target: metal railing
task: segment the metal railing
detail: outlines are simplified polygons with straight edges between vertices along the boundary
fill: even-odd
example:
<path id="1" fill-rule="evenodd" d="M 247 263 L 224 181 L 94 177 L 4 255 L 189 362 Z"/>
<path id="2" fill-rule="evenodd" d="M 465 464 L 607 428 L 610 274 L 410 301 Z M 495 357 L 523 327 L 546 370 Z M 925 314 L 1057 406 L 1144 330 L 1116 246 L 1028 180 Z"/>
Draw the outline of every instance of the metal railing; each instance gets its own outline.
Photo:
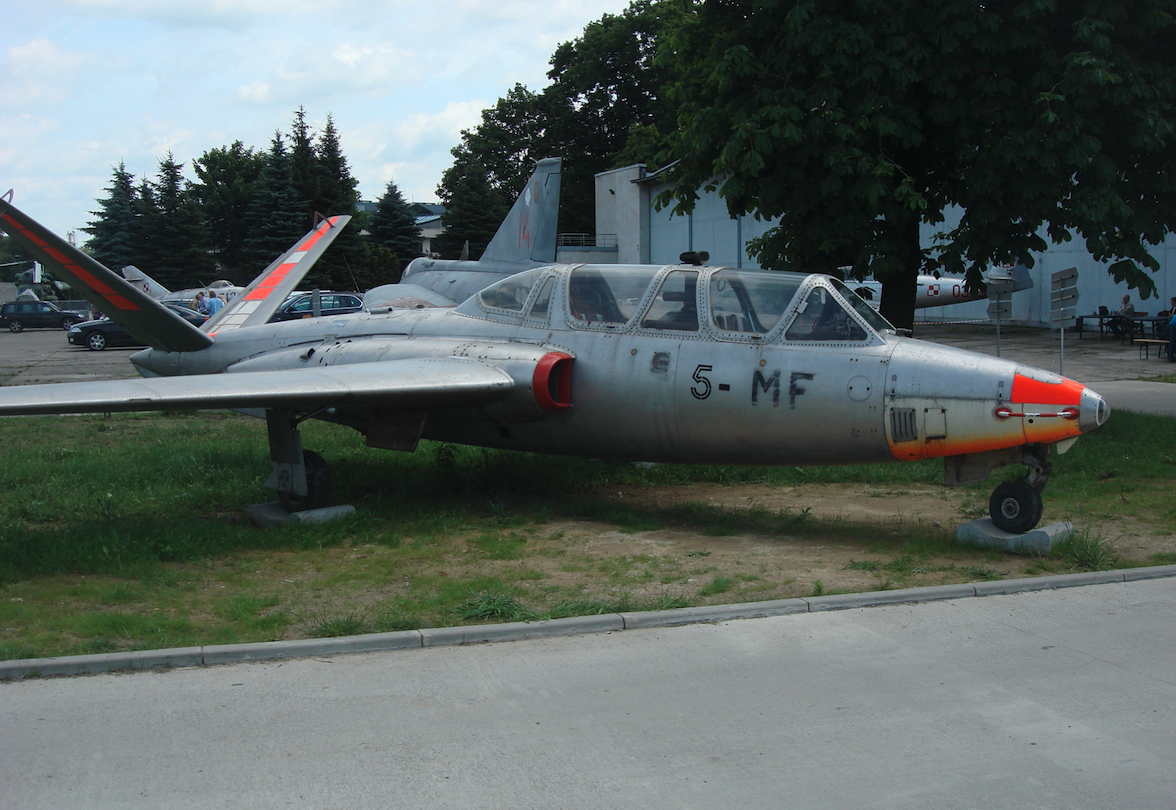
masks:
<path id="1" fill-rule="evenodd" d="M 557 247 L 594 247 L 613 248 L 617 247 L 617 234 L 609 234 L 564 233 L 558 233 L 557 238 Z"/>

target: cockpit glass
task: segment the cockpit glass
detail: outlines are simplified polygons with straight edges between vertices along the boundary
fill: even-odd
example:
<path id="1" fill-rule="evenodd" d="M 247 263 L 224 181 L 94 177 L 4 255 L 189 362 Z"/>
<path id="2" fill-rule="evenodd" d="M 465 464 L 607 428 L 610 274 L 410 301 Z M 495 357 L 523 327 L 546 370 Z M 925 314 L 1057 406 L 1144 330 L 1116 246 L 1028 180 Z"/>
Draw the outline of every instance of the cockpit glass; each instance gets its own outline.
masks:
<path id="1" fill-rule="evenodd" d="M 574 322 L 610 324 L 623 324 L 632 318 L 646 291 L 659 269 L 655 267 L 628 267 L 620 266 L 608 269 L 606 274 L 591 266 L 581 266 L 572 271 L 569 282 L 569 311 Z"/>
<path id="2" fill-rule="evenodd" d="M 803 305 L 799 308 L 797 317 L 789 327 L 785 335 L 786 339 L 797 341 L 861 341 L 867 338 L 865 330 L 853 319 L 830 291 L 822 287 L 816 287 L 810 291 Z"/>
<path id="3" fill-rule="evenodd" d="M 529 316 L 534 319 L 546 319 L 550 308 L 550 302 L 555 280 L 554 277 L 549 277 L 532 305 Z"/>
<path id="4" fill-rule="evenodd" d="M 870 326 L 879 332 L 894 331 L 894 327 L 861 297 L 853 292 L 842 282 L 836 279 L 830 279 L 835 289 Z"/>
<path id="5" fill-rule="evenodd" d="M 697 305 L 697 271 L 674 270 L 668 274 L 662 285 L 641 322 L 641 328 L 650 329 L 697 332 L 699 328 Z"/>
<path id="6" fill-rule="evenodd" d="M 791 273 L 741 272 L 737 270 L 720 270 L 711 277 L 709 301 L 712 321 L 715 327 L 726 332 L 762 334 L 771 331 L 777 324 L 806 276 Z"/>
<path id="7" fill-rule="evenodd" d="M 533 286 L 539 281 L 543 274 L 542 269 L 538 269 L 514 275 L 494 284 L 478 293 L 479 300 L 482 305 L 489 308 L 521 313 Z"/>

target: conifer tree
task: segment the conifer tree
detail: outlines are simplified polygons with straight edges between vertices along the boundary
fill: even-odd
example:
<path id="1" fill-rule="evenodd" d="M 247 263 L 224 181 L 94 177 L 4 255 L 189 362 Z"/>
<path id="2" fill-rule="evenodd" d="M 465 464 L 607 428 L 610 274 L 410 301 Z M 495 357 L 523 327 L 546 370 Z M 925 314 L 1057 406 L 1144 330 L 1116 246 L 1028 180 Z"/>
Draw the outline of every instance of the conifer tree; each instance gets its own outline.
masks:
<path id="1" fill-rule="evenodd" d="M 378 202 L 376 211 L 371 217 L 369 228 L 372 240 L 380 246 L 388 249 L 404 264 L 421 254 L 421 232 L 416 223 L 416 219 L 395 182 L 390 180 L 386 186 L 385 192 Z"/>
<path id="2" fill-rule="evenodd" d="M 319 175 L 318 163 L 314 141 L 315 136 L 306 120 L 306 110 L 300 106 L 296 112 L 291 126 L 290 147 L 291 180 L 300 206 L 310 216 L 314 212 L 318 195 Z"/>
<path id="3" fill-rule="evenodd" d="M 357 212 L 358 195 L 357 190 L 358 183 L 351 174 L 332 117 L 328 115 L 324 129 L 315 146 L 315 195 L 312 210 L 325 216 L 348 215 L 354 216 Z M 366 278 L 369 253 L 358 228 L 350 224 L 337 238 L 307 277 L 307 283 L 325 289 L 353 290 L 361 291 L 365 285 L 361 279 Z"/>
<path id="4" fill-rule="evenodd" d="M 141 261 L 141 243 L 136 212 L 137 197 L 134 185 L 134 176 L 126 170 L 125 163 L 121 162 L 114 168 L 112 182 L 107 188 L 107 197 L 98 201 L 99 210 L 90 213 L 95 217 L 82 230 L 91 236 L 84 245 L 94 259 L 115 270 Z"/>
<path id="5" fill-rule="evenodd" d="M 247 210 L 249 234 L 244 243 L 243 256 L 247 274 L 256 275 L 294 244 L 310 228 L 300 207 L 291 177 L 291 160 L 280 132 L 275 132 L 256 190 Z"/>
<path id="6" fill-rule="evenodd" d="M 152 229 L 147 234 L 154 244 L 157 263 L 152 267 L 140 267 L 167 287 L 179 289 L 201 285 L 211 280 L 213 266 L 208 247 L 208 239 L 202 211 L 190 192 L 188 183 L 182 173 L 182 166 L 175 161 L 173 154 L 169 151 L 159 164 L 154 201 L 156 212 Z"/>
<path id="7" fill-rule="evenodd" d="M 465 243 L 469 243 L 469 259 L 475 260 L 481 257 L 508 210 L 490 186 L 485 168 L 478 159 L 455 148 L 455 164 L 445 172 L 442 184 L 437 190 L 447 210 L 442 219 L 445 230 L 434 242 L 436 250 L 445 258 L 458 259 Z"/>

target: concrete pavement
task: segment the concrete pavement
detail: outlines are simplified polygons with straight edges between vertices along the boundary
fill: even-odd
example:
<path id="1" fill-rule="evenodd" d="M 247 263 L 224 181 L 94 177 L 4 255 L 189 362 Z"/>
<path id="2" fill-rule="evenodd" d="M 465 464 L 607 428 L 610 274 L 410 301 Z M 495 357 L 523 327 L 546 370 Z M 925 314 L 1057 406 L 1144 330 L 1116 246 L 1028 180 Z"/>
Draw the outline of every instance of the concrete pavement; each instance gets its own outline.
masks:
<path id="1" fill-rule="evenodd" d="M 388 807 L 814 807 L 1171 807 L 1176 788 L 1175 578 L 971 598 L 940 594 L 936 601 L 787 615 L 675 627 L 644 628 L 489 645 L 443 646 L 341 655 L 339 641 L 303 643 L 300 659 L 0 683 L 0 807 Z M 1172 368 L 1115 341 L 1066 340 L 1066 375 L 1090 384 L 1116 408 L 1174 415 L 1166 384 L 1146 381 Z M 125 351 L 94 353 L 68 348 L 60 331 L 2 336 L 0 377 L 7 384 L 132 376 Z M 1004 331 L 1001 355 L 1057 372 L 1057 333 Z M 995 335 L 984 327 L 920 327 L 919 337 L 995 354 Z"/>
<path id="2" fill-rule="evenodd" d="M 0 804 L 7 807 L 205 807 L 634 808 L 942 808 L 947 807 L 1166 808 L 1176 794 L 1176 624 L 1176 579 L 1164 579 L 1017 594 L 489 645 L 436 648 L 121 675 L 11 682 L 0 687 Z"/>

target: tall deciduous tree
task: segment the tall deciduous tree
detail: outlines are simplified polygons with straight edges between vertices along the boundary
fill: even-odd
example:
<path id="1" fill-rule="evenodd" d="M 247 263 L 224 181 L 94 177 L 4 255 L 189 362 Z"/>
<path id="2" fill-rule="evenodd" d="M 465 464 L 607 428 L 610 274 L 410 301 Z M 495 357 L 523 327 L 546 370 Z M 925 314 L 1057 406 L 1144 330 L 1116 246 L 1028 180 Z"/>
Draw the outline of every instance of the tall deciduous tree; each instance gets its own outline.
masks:
<path id="1" fill-rule="evenodd" d="M 560 229 L 564 231 L 594 231 L 594 175 L 619 165 L 616 161 L 653 154 L 648 142 L 659 138 L 658 132 L 673 127 L 673 111 L 660 91 L 667 72 L 653 61 L 662 33 L 678 16 L 669 0 L 636 0 L 620 15 L 607 14 L 587 26 L 580 38 L 561 44 L 551 58 L 550 85 L 537 94 L 518 84 L 483 115 L 479 127 L 462 132 L 462 143 L 453 150 L 456 160 L 453 168 L 445 173 L 438 194 L 451 197 L 465 167 L 479 163 L 485 167 L 490 188 L 508 208 L 523 187 L 539 158 L 562 156 Z"/>
<path id="2" fill-rule="evenodd" d="M 464 182 L 463 172 L 474 166 L 480 167 L 490 192 L 497 198 L 497 205 L 509 207 L 525 184 L 537 161 L 547 156 L 544 152 L 547 147 L 544 137 L 549 118 L 545 113 L 541 98 L 520 84 L 516 84 L 505 97 L 498 100 L 495 105 L 482 111 L 480 124 L 473 129 L 461 131 L 462 142 L 451 150 L 455 160 L 454 165 L 444 172 L 438 194 L 444 199 L 452 198 L 459 185 Z"/>
<path id="3" fill-rule="evenodd" d="M 678 75 L 671 94 L 680 111 L 666 158 L 679 160 L 672 199 L 680 210 L 689 210 L 701 188 L 718 188 L 731 213 L 781 219 L 754 247 L 764 265 L 830 271 L 846 264 L 883 280 L 882 313 L 900 327 L 913 321 L 914 288 L 919 270 L 965 271 L 973 284 L 989 263 L 1023 260 L 1048 246 L 1078 234 L 1114 277 L 1150 295 L 1155 287 L 1143 268 L 1158 269 L 1145 244 L 1157 245 L 1176 224 L 1176 21 L 1174 0 L 1057 3 L 1053 0 L 934 0 L 728 0 L 721 2 L 684 2 L 684 21 L 663 47 L 663 63 Z M 939 224 L 953 204 L 964 211 L 958 225 L 947 230 L 939 250 L 925 251 L 919 245 L 920 223 Z"/>

